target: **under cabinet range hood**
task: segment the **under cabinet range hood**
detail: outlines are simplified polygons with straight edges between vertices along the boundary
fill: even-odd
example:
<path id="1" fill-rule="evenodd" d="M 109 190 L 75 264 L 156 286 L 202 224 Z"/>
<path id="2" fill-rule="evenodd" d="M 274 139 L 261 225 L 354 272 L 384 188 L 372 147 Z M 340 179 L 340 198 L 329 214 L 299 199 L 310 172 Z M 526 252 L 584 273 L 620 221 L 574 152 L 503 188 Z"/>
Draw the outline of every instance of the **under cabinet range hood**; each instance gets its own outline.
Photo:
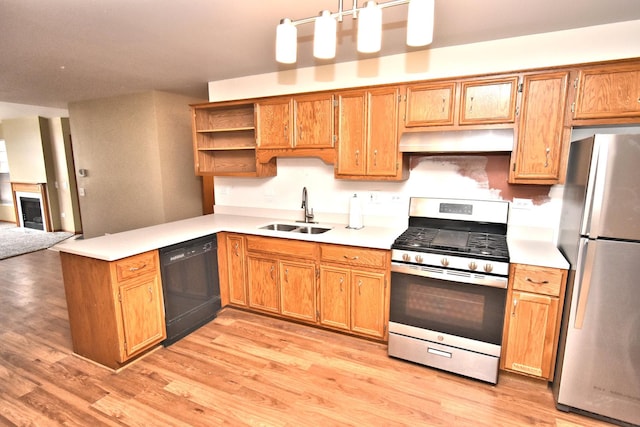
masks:
<path id="1" fill-rule="evenodd" d="M 461 153 L 484 152 L 512 152 L 514 143 L 514 131 L 510 128 L 500 129 L 462 130 L 453 131 L 419 132 L 404 132 L 400 139 L 399 148 L 399 152 L 416 153 Z"/>

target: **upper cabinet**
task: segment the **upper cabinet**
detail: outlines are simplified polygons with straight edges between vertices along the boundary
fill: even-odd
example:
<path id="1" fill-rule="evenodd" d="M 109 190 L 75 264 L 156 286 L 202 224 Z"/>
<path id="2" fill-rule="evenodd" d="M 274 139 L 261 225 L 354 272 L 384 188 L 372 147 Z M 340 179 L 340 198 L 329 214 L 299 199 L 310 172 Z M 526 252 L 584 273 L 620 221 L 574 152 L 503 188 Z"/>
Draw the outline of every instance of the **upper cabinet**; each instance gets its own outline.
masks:
<path id="1" fill-rule="evenodd" d="M 259 101 L 256 108 L 257 126 L 257 142 L 259 160 L 265 162 L 276 156 L 295 156 L 314 155 L 322 158 L 329 163 L 333 163 L 335 157 L 334 146 L 335 134 L 333 125 L 334 121 L 334 94 L 321 93 L 317 94 L 278 97 Z"/>
<path id="2" fill-rule="evenodd" d="M 454 125 L 455 82 L 445 82 L 441 83 L 412 85 L 407 87 L 406 92 L 406 100 L 405 127 L 448 125 Z"/>
<path id="3" fill-rule="evenodd" d="M 256 135 L 254 107 L 253 103 L 221 103 L 216 104 L 202 104 L 192 106 L 192 122 L 195 175 L 250 176 L 274 176 L 276 172 L 276 162 L 258 163 L 256 156 Z"/>
<path id="4" fill-rule="evenodd" d="M 515 120 L 518 76 L 510 76 L 505 78 L 477 79 L 414 84 L 406 86 L 406 98 L 404 120 L 404 128 L 409 130 L 417 127 L 501 124 L 513 124 Z"/>
<path id="5" fill-rule="evenodd" d="M 509 77 L 511 78 L 484 80 L 476 81 L 474 80 L 461 82 L 461 99 L 459 125 L 483 124 L 512 123 L 515 121 L 516 108 L 516 92 L 518 77 Z"/>
<path id="6" fill-rule="evenodd" d="M 567 97 L 569 72 L 561 71 L 560 72 L 532 74 L 523 76 L 521 107 L 518 124 L 516 145 L 512 154 L 509 182 L 516 183 L 555 184 L 561 179 L 563 151 L 563 147 L 568 143 L 570 129 L 564 127 L 565 110 Z"/>
<path id="7" fill-rule="evenodd" d="M 574 109 L 573 119 L 628 119 L 619 121 L 620 123 L 628 122 L 631 117 L 635 123 L 640 117 L 640 64 L 608 65 L 582 69 L 579 74 L 577 84 L 577 94 Z M 607 120 L 607 124 L 619 122 Z"/>
<path id="8" fill-rule="evenodd" d="M 403 161 L 398 149 L 398 121 L 399 87 L 385 87 L 374 89 L 342 92 L 338 94 L 337 130 L 338 136 L 337 161 L 335 172 L 336 178 L 351 179 L 401 180 L 406 178 L 406 169 L 403 165 Z"/>

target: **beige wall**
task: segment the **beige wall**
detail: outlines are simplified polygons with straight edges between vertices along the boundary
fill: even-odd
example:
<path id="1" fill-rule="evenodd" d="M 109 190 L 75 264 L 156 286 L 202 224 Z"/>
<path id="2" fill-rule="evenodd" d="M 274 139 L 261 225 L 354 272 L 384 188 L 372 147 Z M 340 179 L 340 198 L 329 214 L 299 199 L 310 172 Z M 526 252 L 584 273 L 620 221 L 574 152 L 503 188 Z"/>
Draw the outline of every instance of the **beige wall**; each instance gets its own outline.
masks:
<path id="1" fill-rule="evenodd" d="M 41 132 L 41 122 L 47 120 L 39 117 L 28 117 L 24 118 L 8 119 L 3 121 L 3 130 L 7 151 L 11 181 L 14 182 L 37 183 L 47 183 L 47 176 L 43 147 L 43 136 Z"/>
<path id="2" fill-rule="evenodd" d="M 195 179 L 192 164 L 183 167 L 181 159 L 188 155 L 192 159 L 189 103 L 199 101 L 181 96 L 156 92 L 136 94 L 72 103 L 69 108 L 74 157 L 76 170 L 87 169 L 87 177 L 77 175 L 83 235 L 90 237 L 148 226 L 201 214 L 200 180 Z M 176 162 L 172 162 L 172 156 L 176 157 Z"/>

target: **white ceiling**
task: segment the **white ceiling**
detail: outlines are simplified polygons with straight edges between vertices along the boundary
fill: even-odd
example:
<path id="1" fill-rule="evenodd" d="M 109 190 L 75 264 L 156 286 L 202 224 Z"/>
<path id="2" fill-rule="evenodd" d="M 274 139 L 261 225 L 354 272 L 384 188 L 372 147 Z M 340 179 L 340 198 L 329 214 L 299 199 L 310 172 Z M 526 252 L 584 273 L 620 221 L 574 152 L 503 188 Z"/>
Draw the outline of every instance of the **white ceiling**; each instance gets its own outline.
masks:
<path id="1" fill-rule="evenodd" d="M 187 0 L 0 0 L 0 119 L 24 115 L 33 105 L 65 110 L 69 102 L 158 89 L 207 99 L 207 82 L 286 69 L 328 63 L 315 60 L 311 55 L 313 24 L 298 26 L 298 64 L 290 66 L 279 65 L 274 58 L 275 28 L 281 18 L 299 19 L 314 16 L 322 9 L 337 11 L 337 0 Z M 640 20 L 640 0 L 436 0 L 436 21 L 433 48 L 624 21 Z M 380 56 L 408 52 L 409 48 L 404 44 L 407 5 L 386 8 L 383 12 L 383 45 Z M 355 30 L 351 17 L 346 17 L 339 27 L 336 63 L 368 57 L 358 55 L 354 46 Z M 344 1 L 345 9 L 352 7 L 352 1 Z M 39 108 L 33 114 L 46 115 Z"/>

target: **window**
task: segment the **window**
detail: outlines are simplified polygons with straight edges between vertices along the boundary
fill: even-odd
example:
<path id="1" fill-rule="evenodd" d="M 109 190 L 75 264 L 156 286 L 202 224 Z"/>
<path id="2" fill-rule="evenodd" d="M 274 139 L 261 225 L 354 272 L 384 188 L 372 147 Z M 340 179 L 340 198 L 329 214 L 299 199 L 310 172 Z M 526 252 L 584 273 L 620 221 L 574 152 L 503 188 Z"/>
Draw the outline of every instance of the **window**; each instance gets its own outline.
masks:
<path id="1" fill-rule="evenodd" d="M 8 160 L 5 141 L 0 138 L 0 204 L 13 204 L 10 181 Z"/>

